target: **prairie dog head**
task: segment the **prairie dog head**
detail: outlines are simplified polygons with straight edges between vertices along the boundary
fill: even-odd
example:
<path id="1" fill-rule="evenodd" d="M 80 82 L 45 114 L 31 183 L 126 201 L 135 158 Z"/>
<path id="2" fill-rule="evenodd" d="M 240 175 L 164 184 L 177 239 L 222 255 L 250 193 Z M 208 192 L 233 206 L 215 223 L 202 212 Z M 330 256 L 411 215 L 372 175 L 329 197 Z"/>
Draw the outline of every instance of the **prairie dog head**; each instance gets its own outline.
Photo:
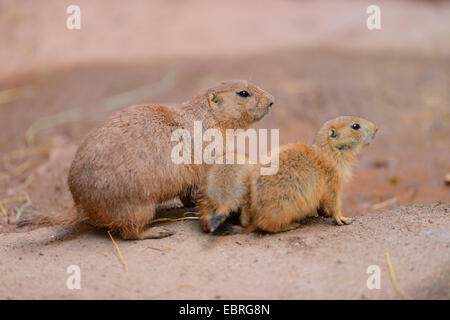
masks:
<path id="1" fill-rule="evenodd" d="M 259 120 L 267 114 L 274 102 L 274 98 L 269 93 L 254 85 L 242 80 L 234 80 L 232 81 L 224 81 L 208 89 L 207 94 L 208 104 L 212 113 L 219 122 L 228 128 L 244 128 L 254 122 Z"/>
<path id="2" fill-rule="evenodd" d="M 366 119 L 350 116 L 342 116 L 324 123 L 318 133 L 315 140 L 315 144 L 324 148 L 330 148 L 332 152 L 341 155 L 356 156 L 364 146 L 372 142 L 378 129 L 376 125 Z"/>

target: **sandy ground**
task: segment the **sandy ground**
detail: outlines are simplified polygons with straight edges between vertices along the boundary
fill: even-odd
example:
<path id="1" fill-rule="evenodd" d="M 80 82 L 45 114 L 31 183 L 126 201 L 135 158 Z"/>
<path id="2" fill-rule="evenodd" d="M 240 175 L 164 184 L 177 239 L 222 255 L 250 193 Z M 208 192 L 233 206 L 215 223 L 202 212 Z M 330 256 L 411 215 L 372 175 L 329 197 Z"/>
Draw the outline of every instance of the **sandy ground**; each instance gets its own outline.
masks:
<path id="1" fill-rule="evenodd" d="M 167 228 L 177 232 L 174 236 L 157 240 L 131 241 L 116 240 L 127 266 L 126 272 L 106 232 L 59 227 L 45 228 L 26 233 L 11 234 L 0 237 L 0 256 L 9 258 L 1 260 L 0 298 L 13 299 L 23 298 L 118 299 L 288 299 L 399 299 L 404 298 L 394 287 L 385 255 L 388 251 L 398 286 L 406 295 L 418 299 L 450 299 L 449 215 L 450 205 L 434 205 L 401 207 L 387 211 L 370 213 L 356 219 L 351 225 L 340 227 L 333 224 L 330 218 L 312 218 L 297 230 L 273 235 L 252 234 L 217 237 L 202 233 L 196 220 L 166 224 Z M 78 265 L 81 270 L 81 290 L 69 290 L 66 286 L 68 265 Z M 370 265 L 378 265 L 381 271 L 380 289 L 368 290 L 365 284 L 369 275 L 365 272 Z M 141 252 L 147 245 L 162 251 L 148 248 Z"/>
<path id="2" fill-rule="evenodd" d="M 449 218 L 450 188 L 444 184 L 444 176 L 450 172 L 450 36 L 450 4 L 442 1 L 380 1 L 382 12 L 382 30 L 370 33 L 365 27 L 367 1 L 284 1 L 214 2 L 204 0 L 175 3 L 168 1 L 133 1 L 128 7 L 115 2 L 79 1 L 83 18 L 81 31 L 69 31 L 65 27 L 67 1 L 0 1 L 0 298 L 343 298 L 403 298 L 393 287 L 386 263 L 385 251 L 389 251 L 400 288 L 413 298 L 449 298 Z M 352 225 L 340 228 L 327 219 L 314 219 L 298 230 L 273 236 L 243 235 L 215 238 L 201 233 L 196 220 L 166 225 L 177 233 L 168 239 L 125 242 L 116 238 L 129 267 L 125 273 L 107 232 L 88 229 L 44 228 L 16 229 L 17 217 L 33 214 L 55 214 L 73 205 L 65 180 L 76 149 L 88 131 L 98 125 L 119 108 L 137 103 L 151 103 L 175 106 L 189 98 L 200 89 L 222 79 L 247 79 L 261 86 L 276 97 L 276 103 L 270 113 L 253 127 L 280 129 L 280 144 L 297 141 L 310 142 L 322 121 L 344 114 L 364 116 L 380 127 L 376 140 L 363 153 L 355 168 L 354 177 L 344 190 L 343 203 L 345 215 L 357 217 Z M 72 292 L 65 287 L 66 269 L 71 264 L 80 265 L 82 272 L 82 290 Z M 382 271 L 381 290 L 365 290 L 366 270 L 370 264 L 379 265 Z M 165 252 L 150 249 L 137 253 L 144 246 L 172 249 Z"/>

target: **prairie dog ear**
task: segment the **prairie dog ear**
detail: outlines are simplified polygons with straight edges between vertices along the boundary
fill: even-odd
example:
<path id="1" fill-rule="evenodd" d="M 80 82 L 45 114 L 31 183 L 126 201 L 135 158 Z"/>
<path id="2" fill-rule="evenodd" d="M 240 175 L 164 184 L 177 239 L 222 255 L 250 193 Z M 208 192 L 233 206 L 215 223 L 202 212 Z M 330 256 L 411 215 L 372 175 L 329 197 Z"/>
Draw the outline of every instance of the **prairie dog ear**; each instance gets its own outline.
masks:
<path id="1" fill-rule="evenodd" d="M 209 105 L 212 107 L 217 107 L 221 104 L 223 100 L 221 96 L 218 93 L 214 92 L 210 92 L 208 96 Z"/>
<path id="2" fill-rule="evenodd" d="M 331 127 L 329 130 L 329 137 L 330 137 L 334 139 L 338 138 L 337 137 L 337 134 L 335 128 Z"/>

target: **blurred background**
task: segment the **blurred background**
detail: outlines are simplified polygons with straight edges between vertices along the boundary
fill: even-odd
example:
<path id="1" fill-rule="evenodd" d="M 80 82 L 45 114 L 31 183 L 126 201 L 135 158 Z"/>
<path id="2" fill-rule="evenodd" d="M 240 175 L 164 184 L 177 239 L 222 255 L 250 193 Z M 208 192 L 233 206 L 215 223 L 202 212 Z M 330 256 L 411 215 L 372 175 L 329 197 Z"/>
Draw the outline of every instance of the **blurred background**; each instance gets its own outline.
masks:
<path id="1" fill-rule="evenodd" d="M 129 105 L 147 103 L 175 106 L 189 99 L 200 89 L 226 79 L 247 79 L 275 95 L 276 103 L 270 113 L 254 128 L 280 128 L 280 143 L 302 141 L 310 143 L 322 122 L 340 115 L 359 115 L 372 121 L 380 127 L 376 140 L 363 153 L 356 167 L 353 179 L 344 191 L 344 214 L 351 216 L 411 203 L 448 203 L 450 199 L 450 147 L 450 1 L 322 1 L 268 0 L 236 1 L 189 0 L 130 1 L 0 0 L 0 233 L 14 229 L 13 223 L 23 215 L 34 213 L 55 213 L 71 206 L 72 202 L 66 183 L 67 173 L 76 148 L 88 131 L 102 122 L 116 110 Z M 381 30 L 368 30 L 366 9 L 371 3 L 381 7 Z M 66 8 L 74 3 L 81 8 L 81 30 L 68 30 Z"/>

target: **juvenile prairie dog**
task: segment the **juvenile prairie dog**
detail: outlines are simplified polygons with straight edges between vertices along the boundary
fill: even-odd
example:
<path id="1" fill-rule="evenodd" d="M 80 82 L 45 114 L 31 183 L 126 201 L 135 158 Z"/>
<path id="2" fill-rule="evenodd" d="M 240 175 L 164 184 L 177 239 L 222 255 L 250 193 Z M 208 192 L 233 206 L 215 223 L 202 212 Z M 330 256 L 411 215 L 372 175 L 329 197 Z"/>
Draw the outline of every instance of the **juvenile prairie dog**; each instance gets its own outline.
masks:
<path id="1" fill-rule="evenodd" d="M 325 122 L 318 132 L 312 147 L 302 143 L 295 143 L 282 146 L 278 151 L 273 152 L 272 156 L 279 156 L 279 171 L 273 175 L 260 175 L 260 165 L 213 165 L 206 174 L 198 205 L 202 227 L 205 232 L 213 232 L 224 222 L 231 212 L 241 211 L 240 222 L 245 231 L 259 230 L 273 233 L 290 230 L 299 226 L 298 222 L 307 216 L 314 216 L 318 213 L 333 217 L 338 225 L 349 224 L 351 220 L 343 216 L 341 210 L 341 194 L 343 184 L 350 179 L 352 165 L 362 148 L 374 139 L 377 128 L 373 123 L 358 117 L 344 116 Z"/>
<path id="2" fill-rule="evenodd" d="M 199 213 L 200 221 L 204 232 L 215 232 L 222 223 L 229 217 L 231 213 L 241 211 L 241 219 L 248 217 L 247 208 L 250 175 L 255 165 L 252 165 L 247 157 L 238 153 L 233 153 L 235 161 L 233 164 L 215 164 L 210 167 L 204 177 L 204 180 L 200 189 L 200 194 L 197 206 Z M 248 221 L 241 221 L 241 224 L 248 224 Z"/>
<path id="3" fill-rule="evenodd" d="M 180 128 L 187 129 L 192 133 L 195 121 L 202 121 L 203 129 L 216 128 L 220 130 L 243 128 L 260 119 L 268 112 L 274 101 L 272 96 L 260 88 L 245 81 L 226 81 L 201 91 L 193 98 L 176 109 L 153 105 L 130 106 L 119 111 L 103 124 L 88 135 L 77 151 L 69 172 L 68 183 L 74 202 L 74 207 L 56 216 L 38 216 L 28 221 L 21 221 L 21 226 L 28 223 L 53 225 L 58 224 L 73 224 L 84 221 L 99 227 L 106 227 L 115 232 L 119 232 L 123 239 L 135 239 L 160 238 L 174 233 L 157 227 L 145 228 L 154 217 L 156 204 L 178 197 L 186 204 L 192 203 L 191 194 L 198 186 L 207 167 L 207 164 L 174 164 L 171 158 L 171 151 L 177 142 L 171 141 L 172 132 Z"/>
<path id="4" fill-rule="evenodd" d="M 299 221 L 308 216 L 315 216 L 318 212 L 333 217 L 338 225 L 349 224 L 351 219 L 343 216 L 341 209 L 341 196 L 343 184 L 349 180 L 351 176 L 352 165 L 364 146 L 368 144 L 373 140 L 378 129 L 374 124 L 367 120 L 361 118 L 349 116 L 344 116 L 325 122 L 318 132 L 312 146 L 301 143 L 295 143 L 282 146 L 279 150 L 279 171 L 274 175 L 259 175 L 258 169 L 252 172 L 250 180 L 250 221 L 249 225 L 244 225 L 249 231 L 260 230 L 274 233 L 293 229 L 299 226 Z"/>

